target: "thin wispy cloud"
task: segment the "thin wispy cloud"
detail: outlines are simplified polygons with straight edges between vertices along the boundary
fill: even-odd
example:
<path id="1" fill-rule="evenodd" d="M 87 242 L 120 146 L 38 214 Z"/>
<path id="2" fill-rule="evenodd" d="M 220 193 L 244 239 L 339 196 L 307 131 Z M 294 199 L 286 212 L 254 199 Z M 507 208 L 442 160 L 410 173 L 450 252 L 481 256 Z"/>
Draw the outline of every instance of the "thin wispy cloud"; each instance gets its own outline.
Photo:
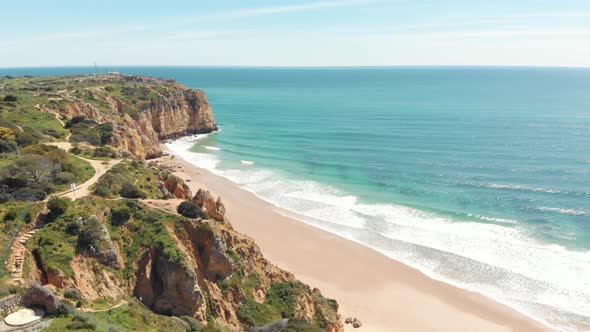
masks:
<path id="1" fill-rule="evenodd" d="M 321 1 L 279 6 L 273 6 L 253 8 L 247 8 L 231 11 L 207 14 L 194 17 L 190 20 L 192 22 L 233 19 L 283 14 L 298 12 L 304 12 L 331 9 L 343 7 L 349 7 L 367 5 L 383 2 L 385 0 L 342 0 L 340 1 Z"/>

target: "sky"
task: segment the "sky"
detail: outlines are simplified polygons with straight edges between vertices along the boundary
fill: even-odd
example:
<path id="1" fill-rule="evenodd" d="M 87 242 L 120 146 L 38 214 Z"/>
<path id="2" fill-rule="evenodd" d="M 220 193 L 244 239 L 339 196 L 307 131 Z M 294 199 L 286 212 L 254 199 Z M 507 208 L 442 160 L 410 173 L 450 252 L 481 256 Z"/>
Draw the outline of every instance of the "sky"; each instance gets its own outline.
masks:
<path id="1" fill-rule="evenodd" d="M 121 0 L 20 0 L 1 3 L 0 36 L 0 67 L 73 66 L 91 66 L 96 62 L 99 66 L 150 65 L 205 66 L 455 66 L 549 66 L 590 67 L 590 0 L 265 0 L 218 0 L 214 1 L 158 0 L 125 1 Z"/>

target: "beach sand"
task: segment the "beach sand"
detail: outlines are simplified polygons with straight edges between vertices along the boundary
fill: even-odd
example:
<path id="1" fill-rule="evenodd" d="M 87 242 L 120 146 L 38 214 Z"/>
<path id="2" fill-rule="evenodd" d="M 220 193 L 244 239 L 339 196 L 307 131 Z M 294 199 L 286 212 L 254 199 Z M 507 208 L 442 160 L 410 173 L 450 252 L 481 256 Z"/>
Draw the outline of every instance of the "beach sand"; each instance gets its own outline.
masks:
<path id="1" fill-rule="evenodd" d="M 319 288 L 325 296 L 336 299 L 340 306 L 339 311 L 343 318 L 351 316 L 360 319 L 364 325 L 359 329 L 353 329 L 351 325 L 345 325 L 345 331 L 473 331 L 552 331 L 545 326 L 507 306 L 498 303 L 480 294 L 467 291 L 430 278 L 419 271 L 389 258 L 372 249 L 283 215 L 277 207 L 240 188 L 229 180 L 194 166 L 171 154 L 158 159 L 178 170 L 176 174 L 186 181 L 194 194 L 198 188 L 206 188 L 216 196 L 221 195 L 227 210 L 227 217 L 236 230 L 255 239 L 265 257 L 278 266 L 294 274 L 297 278 L 313 287 Z M 173 209 L 176 202 L 171 201 L 170 206 L 162 208 Z"/>

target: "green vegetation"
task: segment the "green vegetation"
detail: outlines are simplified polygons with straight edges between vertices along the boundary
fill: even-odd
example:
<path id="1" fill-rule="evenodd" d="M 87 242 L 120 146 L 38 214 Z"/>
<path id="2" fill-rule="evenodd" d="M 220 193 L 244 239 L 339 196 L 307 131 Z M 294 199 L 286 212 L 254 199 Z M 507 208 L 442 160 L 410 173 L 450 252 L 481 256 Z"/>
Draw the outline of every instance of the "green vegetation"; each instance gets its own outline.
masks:
<path id="1" fill-rule="evenodd" d="M 71 316 L 64 316 L 54 318 L 50 326 L 43 330 L 50 332 L 59 332 L 71 330 L 76 331 L 152 331 L 188 331 L 188 324 L 182 320 L 173 317 L 169 317 L 155 314 L 138 301 L 130 298 L 129 303 L 113 309 L 102 312 L 87 313 L 79 312 Z M 203 331 L 202 329 L 197 331 Z"/>
<path id="2" fill-rule="evenodd" d="M 72 182 L 85 182 L 94 175 L 94 169 L 89 163 L 53 146 L 43 145 L 30 145 L 22 149 L 16 154 L 11 155 L 0 169 L 0 203 L 11 201 L 36 201 L 45 199 L 49 193 L 66 190 Z"/>
<path id="3" fill-rule="evenodd" d="M 188 218 L 207 218 L 206 212 L 205 214 L 198 205 L 188 200 L 186 201 L 181 202 L 177 208 L 177 212 L 181 215 Z"/>
<path id="4" fill-rule="evenodd" d="M 113 148 L 107 146 L 101 146 L 96 148 L 88 146 L 83 146 L 76 144 L 67 152 L 89 159 L 102 160 L 108 160 L 119 157 L 116 152 Z"/>
<path id="5" fill-rule="evenodd" d="M 113 125 L 110 123 L 99 123 L 86 117 L 86 116 L 81 115 L 79 116 L 75 116 L 66 123 L 64 128 L 69 129 L 71 133 L 70 141 L 75 142 L 86 142 L 95 146 L 100 146 L 108 143 L 112 137 Z"/>
<path id="6" fill-rule="evenodd" d="M 99 179 L 92 189 L 94 194 L 102 197 L 113 198 L 119 196 L 127 198 L 152 198 L 156 199 L 163 198 L 162 193 L 158 188 L 158 183 L 160 180 L 160 171 L 154 168 L 147 166 L 143 161 L 124 161 L 113 167 Z"/>
<path id="7" fill-rule="evenodd" d="M 72 204 L 72 200 L 66 197 L 54 197 L 49 200 L 47 204 L 47 209 L 48 207 L 49 212 L 48 216 L 50 220 L 52 220 L 64 214 Z"/>

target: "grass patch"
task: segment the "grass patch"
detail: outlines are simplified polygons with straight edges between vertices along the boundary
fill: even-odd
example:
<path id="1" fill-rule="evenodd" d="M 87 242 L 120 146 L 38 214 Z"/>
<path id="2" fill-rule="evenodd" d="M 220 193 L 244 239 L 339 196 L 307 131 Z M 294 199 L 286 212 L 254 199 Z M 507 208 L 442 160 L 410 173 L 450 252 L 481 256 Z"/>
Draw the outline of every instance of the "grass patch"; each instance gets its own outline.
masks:
<path id="1" fill-rule="evenodd" d="M 73 322 L 82 320 L 95 327 L 94 329 L 88 328 L 77 329 L 76 331 L 171 331 L 186 331 L 187 324 L 179 319 L 156 314 L 152 312 L 135 299 L 129 298 L 129 303 L 108 311 L 95 313 L 87 313 L 79 312 L 73 316 L 69 317 L 58 317 L 52 320 L 52 324 L 43 331 L 56 332 L 68 331 L 68 325 L 72 326 Z"/>
<path id="2" fill-rule="evenodd" d="M 163 198 L 162 192 L 158 188 L 158 183 L 161 178 L 161 171 L 147 166 L 143 161 L 123 161 L 113 167 L 98 180 L 98 181 L 91 189 L 95 195 L 110 198 L 121 196 L 129 198 L 146 198 L 159 199 Z"/>

